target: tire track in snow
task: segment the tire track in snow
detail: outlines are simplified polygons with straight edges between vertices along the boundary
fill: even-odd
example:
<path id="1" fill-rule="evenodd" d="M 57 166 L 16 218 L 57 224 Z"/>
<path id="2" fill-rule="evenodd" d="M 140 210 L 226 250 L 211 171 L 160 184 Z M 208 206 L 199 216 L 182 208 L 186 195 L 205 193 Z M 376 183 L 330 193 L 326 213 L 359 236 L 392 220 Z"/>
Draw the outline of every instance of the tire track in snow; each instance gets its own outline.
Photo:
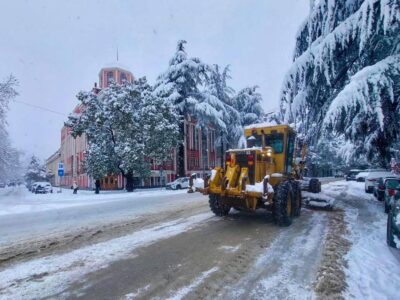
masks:
<path id="1" fill-rule="evenodd" d="M 321 212 L 316 213 L 308 212 L 312 215 L 302 220 L 302 224 L 296 224 L 299 219 L 294 222 L 291 227 L 281 234 L 278 237 L 267 250 L 267 252 L 258 258 L 251 271 L 235 286 L 228 292 L 226 298 L 233 299 L 257 299 L 264 298 L 267 294 L 269 299 L 307 299 L 314 296 L 312 285 L 314 279 L 314 275 L 320 259 L 321 251 L 319 246 L 323 243 L 326 232 L 326 221 L 325 214 Z M 300 225 L 302 228 L 299 232 Z"/>

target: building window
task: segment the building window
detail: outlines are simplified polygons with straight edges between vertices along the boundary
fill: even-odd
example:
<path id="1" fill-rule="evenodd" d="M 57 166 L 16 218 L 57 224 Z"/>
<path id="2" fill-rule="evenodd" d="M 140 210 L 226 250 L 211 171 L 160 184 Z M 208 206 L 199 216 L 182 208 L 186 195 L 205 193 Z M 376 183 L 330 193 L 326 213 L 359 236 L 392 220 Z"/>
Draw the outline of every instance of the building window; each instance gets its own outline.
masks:
<path id="1" fill-rule="evenodd" d="M 194 150 L 198 150 L 199 148 L 199 130 L 196 128 L 194 128 Z"/>
<path id="2" fill-rule="evenodd" d="M 127 74 L 125 73 L 121 73 L 120 78 L 121 83 L 127 82 L 128 81 Z"/>
<path id="3" fill-rule="evenodd" d="M 112 71 L 108 71 L 110 72 L 107 72 L 107 83 L 108 85 L 112 82 L 114 81 L 114 75 Z"/>

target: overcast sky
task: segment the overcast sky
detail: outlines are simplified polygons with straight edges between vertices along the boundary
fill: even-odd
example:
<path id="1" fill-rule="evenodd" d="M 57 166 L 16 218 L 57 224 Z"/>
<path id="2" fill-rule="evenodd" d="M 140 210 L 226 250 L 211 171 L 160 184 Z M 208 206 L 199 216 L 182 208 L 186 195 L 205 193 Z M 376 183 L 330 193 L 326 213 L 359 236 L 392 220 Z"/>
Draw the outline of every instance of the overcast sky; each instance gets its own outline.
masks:
<path id="1" fill-rule="evenodd" d="M 0 13 L 0 81 L 12 72 L 19 80 L 18 95 L 16 100 L 43 107 L 65 115 L 60 115 L 17 103 L 11 103 L 8 121 L 11 138 L 15 146 L 29 155 L 34 153 L 43 159 L 55 152 L 60 145 L 60 130 L 67 116 L 77 103 L 75 96 L 79 90 L 89 90 L 98 79 L 98 72 L 103 66 L 116 61 L 116 49 L 119 49 L 119 62 L 128 67 L 135 77 L 146 76 L 152 84 L 158 74 L 166 69 L 169 60 L 175 50 L 177 40 L 184 39 L 188 42 L 186 48 L 188 55 L 198 57 L 209 64 L 231 65 L 232 77 L 231 85 L 237 90 L 249 85 L 259 85 L 265 111 L 271 111 L 278 107 L 280 90 L 284 76 L 291 64 L 296 34 L 299 26 L 308 15 L 310 0 L 237 0 L 177 0 L 153 1 L 149 0 L 113 1 L 88 0 L 62 1 L 25 1 L 2 1 Z"/>

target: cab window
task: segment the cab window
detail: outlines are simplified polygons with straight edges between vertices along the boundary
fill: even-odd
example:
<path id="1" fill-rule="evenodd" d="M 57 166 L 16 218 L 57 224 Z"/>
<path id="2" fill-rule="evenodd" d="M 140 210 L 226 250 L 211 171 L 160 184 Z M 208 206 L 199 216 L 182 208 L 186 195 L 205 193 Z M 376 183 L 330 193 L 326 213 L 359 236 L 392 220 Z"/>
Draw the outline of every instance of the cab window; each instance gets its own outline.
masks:
<path id="1" fill-rule="evenodd" d="M 293 134 L 290 134 L 288 139 L 288 143 L 286 161 L 286 172 L 289 173 L 292 171 L 292 167 L 294 152 L 294 146 L 295 138 Z"/>
<path id="2" fill-rule="evenodd" d="M 262 136 L 260 135 L 253 135 L 248 138 L 247 139 L 247 145 L 249 148 L 256 147 L 262 147 Z"/>
<path id="3" fill-rule="evenodd" d="M 274 153 L 278 154 L 283 153 L 284 144 L 283 143 L 283 134 L 279 133 L 277 133 L 275 134 L 266 135 L 265 138 L 265 142 L 266 146 L 269 146 L 273 148 L 274 152 Z"/>

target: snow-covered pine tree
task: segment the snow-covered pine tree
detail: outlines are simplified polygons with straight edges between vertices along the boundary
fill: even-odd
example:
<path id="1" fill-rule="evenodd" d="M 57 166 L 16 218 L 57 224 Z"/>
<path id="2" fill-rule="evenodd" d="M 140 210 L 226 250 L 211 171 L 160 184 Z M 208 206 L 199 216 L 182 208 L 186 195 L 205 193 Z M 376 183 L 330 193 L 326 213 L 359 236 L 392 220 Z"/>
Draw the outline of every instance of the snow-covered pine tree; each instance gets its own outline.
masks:
<path id="1" fill-rule="evenodd" d="M 221 152 L 221 156 L 223 159 L 225 151 L 229 148 L 234 148 L 238 147 L 239 138 L 243 135 L 243 129 L 240 122 L 240 115 L 233 105 L 233 99 L 235 92 L 233 88 L 228 85 L 228 79 L 231 79 L 229 65 L 222 69 L 222 73 L 220 67 L 216 64 L 209 67 L 208 70 L 207 84 L 205 90 L 206 94 L 216 98 L 215 104 L 211 103 L 210 104 L 218 108 L 223 107 L 217 111 L 221 112 L 220 119 L 224 126 L 217 127 L 219 134 L 218 138 L 216 139 L 216 143 L 219 147 Z"/>
<path id="2" fill-rule="evenodd" d="M 42 181 L 46 181 L 47 177 L 46 166 L 39 161 L 41 160 L 34 155 L 32 155 L 28 166 L 25 175 L 25 179 L 28 184 L 32 184 L 33 182 Z"/>
<path id="3" fill-rule="evenodd" d="M 336 136 L 342 136 L 346 142 L 340 144 L 351 152 L 348 158 L 366 155 L 370 162 L 377 162 L 382 165 L 387 164 L 392 145 L 398 138 L 400 129 L 398 116 L 400 91 L 398 76 L 399 72 L 400 34 L 400 0 L 321 0 L 314 1 L 308 18 L 300 28 L 297 38 L 293 64 L 284 81 L 281 98 L 281 121 L 288 123 L 292 123 L 311 145 L 316 145 L 323 134 L 327 133 Z M 347 147 L 350 142 L 353 146 Z"/>
<path id="4" fill-rule="evenodd" d="M 202 62 L 199 58 L 188 58 L 184 45 L 186 44 L 186 40 L 179 40 L 177 44 L 177 50 L 173 57 L 170 59 L 168 68 L 165 72 L 159 75 L 154 86 L 154 90 L 153 92 L 156 96 L 164 98 L 174 104 L 174 105 L 182 116 L 192 112 L 194 106 L 197 102 L 201 93 L 200 87 L 206 79 L 207 73 L 207 65 Z"/>
<path id="5" fill-rule="evenodd" d="M 257 92 L 257 86 L 253 86 L 251 87 L 247 87 L 240 90 L 233 100 L 233 105 L 240 114 L 240 120 L 242 126 L 246 126 L 251 124 L 258 123 L 262 121 L 263 111 L 262 104 L 262 98 L 261 94 Z"/>
<path id="6" fill-rule="evenodd" d="M 205 133 L 211 126 L 217 133 L 217 143 L 223 151 L 229 147 L 237 147 L 239 141 L 243 134 L 243 129 L 241 123 L 241 116 L 233 104 L 234 90 L 228 85 L 227 81 L 231 78 L 229 72 L 229 66 L 225 67 L 222 71 L 218 65 L 208 65 L 204 63 L 198 58 L 188 58 L 184 48 L 186 41 L 178 41 L 177 47 L 177 51 L 171 59 L 167 70 L 159 76 L 154 86 L 153 94 L 166 100 L 173 103 L 180 115 L 182 121 L 180 131 L 182 136 L 184 131 L 183 120 L 189 116 L 195 119 L 198 127 L 202 127 Z M 247 123 L 251 120 L 260 120 L 249 113 L 253 113 L 258 116 L 263 112 L 259 103 L 261 96 L 256 92 L 256 88 L 243 89 L 243 94 L 247 93 L 248 99 L 240 98 L 244 101 L 248 100 L 252 103 L 243 103 L 241 107 L 247 111 L 242 114 L 248 113 Z M 183 143 L 179 143 L 177 164 L 179 176 L 184 176 L 184 150 Z M 254 104 L 253 111 L 249 106 Z"/>
<path id="7" fill-rule="evenodd" d="M 71 115 L 66 125 L 72 127 L 74 135 L 86 134 L 88 145 L 85 167 L 87 172 L 97 180 L 108 174 L 122 174 L 126 179 L 126 191 L 133 191 L 133 176 L 144 177 L 150 176 L 150 159 L 156 159 L 159 163 L 170 158 L 170 152 L 176 141 L 178 132 L 177 117 L 173 106 L 162 98 L 158 98 L 151 94 L 151 89 L 144 77 L 132 83 L 116 84 L 112 84 L 98 94 L 91 92 L 82 92 L 78 94 L 78 98 L 82 105 L 82 112 L 79 116 Z"/>
<path id="8" fill-rule="evenodd" d="M 206 77 L 206 65 L 201 62 L 199 58 L 188 58 L 184 46 L 187 42 L 184 40 L 178 40 L 176 52 L 169 62 L 167 70 L 163 73 L 159 75 L 154 86 L 153 91 L 154 96 L 160 98 L 164 98 L 175 106 L 179 114 L 180 128 L 180 135 L 177 152 L 177 176 L 185 176 L 184 163 L 184 147 L 183 143 L 184 123 L 184 119 L 190 113 L 200 97 L 200 93 L 199 86 L 202 84 Z"/>

